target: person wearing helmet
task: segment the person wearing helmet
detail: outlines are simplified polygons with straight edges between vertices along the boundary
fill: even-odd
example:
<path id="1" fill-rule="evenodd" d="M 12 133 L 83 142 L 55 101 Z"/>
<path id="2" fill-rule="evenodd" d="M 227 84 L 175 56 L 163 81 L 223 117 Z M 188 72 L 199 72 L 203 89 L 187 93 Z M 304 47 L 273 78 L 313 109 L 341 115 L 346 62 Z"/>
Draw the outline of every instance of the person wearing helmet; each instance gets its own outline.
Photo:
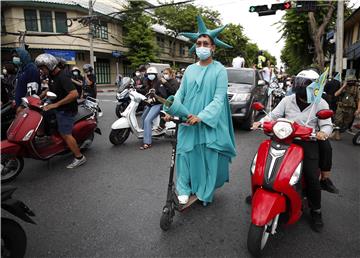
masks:
<path id="1" fill-rule="evenodd" d="M 265 67 L 266 63 L 266 58 L 263 54 L 263 52 L 261 49 L 258 53 L 257 62 L 256 68 L 259 69 L 263 69 L 261 68 Z"/>
<path id="2" fill-rule="evenodd" d="M 97 93 L 96 86 L 96 77 L 93 71 L 93 67 L 89 64 L 85 64 L 83 67 L 84 74 L 83 87 L 83 97 L 85 98 L 88 96 L 94 98 L 96 98 Z"/>
<path id="3" fill-rule="evenodd" d="M 41 71 L 41 73 L 50 78 L 49 90 L 57 95 L 56 101 L 43 107 L 43 111 L 55 110 L 56 120 L 57 118 L 58 131 L 74 155 L 74 159 L 72 163 L 67 166 L 67 168 L 75 168 L 85 163 L 87 159 L 82 154 L 75 139 L 72 135 L 72 131 L 75 117 L 78 108 L 77 101 L 78 94 L 76 89 L 71 80 L 70 75 L 58 67 L 58 60 L 53 56 L 49 54 L 41 54 L 35 59 L 35 63 Z"/>
<path id="4" fill-rule="evenodd" d="M 71 79 L 74 85 L 77 90 L 78 94 L 78 98 L 82 98 L 83 92 L 82 87 L 84 78 L 81 76 L 81 72 L 79 68 L 75 66 L 74 66 L 71 71 Z"/>
<path id="5" fill-rule="evenodd" d="M 19 68 L 18 72 L 16 76 L 15 97 L 15 101 L 17 109 L 17 114 L 22 110 L 21 103 L 21 98 L 27 95 L 27 83 L 35 82 L 41 85 L 40 79 L 40 75 L 39 71 L 34 63 L 31 59 L 29 52 L 22 48 L 16 48 L 12 53 L 14 65 Z M 40 88 L 39 86 L 37 94 L 40 94 Z"/>
<path id="6" fill-rule="evenodd" d="M 333 128 L 331 118 L 323 120 L 316 119 L 316 113 L 323 109 L 329 109 L 329 104 L 322 98 L 318 104 L 311 104 L 307 103 L 307 97 L 306 88 L 314 81 L 319 78 L 319 74 L 313 70 L 302 70 L 295 78 L 294 83 L 293 90 L 295 94 L 284 97 L 272 112 L 271 112 L 259 122 L 255 122 L 252 128 L 255 129 L 259 127 L 262 121 L 273 120 L 280 118 L 285 118 L 303 125 L 309 120 L 307 127 L 311 127 L 317 131 L 316 136 L 319 142 L 327 139 L 332 132 Z M 311 226 L 314 231 L 321 232 L 323 225 L 321 210 L 321 191 L 318 173 L 319 163 L 319 149 L 318 142 L 312 141 L 302 141 L 298 140 L 293 142 L 302 147 L 304 151 L 303 170 L 305 181 L 307 187 L 306 191 L 309 202 L 311 218 Z"/>
<path id="7" fill-rule="evenodd" d="M 158 78 L 158 70 L 154 67 L 149 67 L 146 72 L 147 79 L 144 87 L 137 91 L 145 95 L 146 94 L 151 98 L 147 101 L 149 105 L 146 106 L 142 115 L 143 126 L 144 132 L 143 144 L 140 148 L 141 150 L 145 150 L 151 147 L 152 141 L 152 123 L 155 118 L 159 115 L 162 105 L 162 104 L 148 94 L 150 92 L 154 92 L 155 94 L 164 98 L 168 97 L 167 91 L 166 91 L 165 87 L 161 87 L 161 84 Z"/>

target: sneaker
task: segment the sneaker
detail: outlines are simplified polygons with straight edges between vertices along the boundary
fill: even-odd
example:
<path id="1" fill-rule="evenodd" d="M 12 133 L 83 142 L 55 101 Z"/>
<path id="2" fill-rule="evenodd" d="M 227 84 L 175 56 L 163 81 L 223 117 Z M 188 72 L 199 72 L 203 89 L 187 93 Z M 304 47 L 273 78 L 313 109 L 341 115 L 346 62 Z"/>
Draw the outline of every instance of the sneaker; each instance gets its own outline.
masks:
<path id="1" fill-rule="evenodd" d="M 311 218 L 311 222 L 310 220 L 311 226 L 311 228 L 316 232 L 321 232 L 323 228 L 324 225 L 322 220 L 322 216 L 320 210 L 319 212 L 312 210 L 310 212 Z"/>
<path id="2" fill-rule="evenodd" d="M 331 178 L 327 178 L 320 180 L 320 185 L 322 190 L 337 194 L 339 193 L 339 191 L 334 185 L 330 179 Z"/>
<path id="3" fill-rule="evenodd" d="M 187 203 L 189 200 L 189 196 L 187 195 L 182 195 L 178 196 L 179 203 L 183 205 Z"/>
<path id="4" fill-rule="evenodd" d="M 83 155 L 81 159 L 74 158 L 73 162 L 66 167 L 67 168 L 71 169 L 74 168 L 78 167 L 86 162 L 86 157 Z"/>

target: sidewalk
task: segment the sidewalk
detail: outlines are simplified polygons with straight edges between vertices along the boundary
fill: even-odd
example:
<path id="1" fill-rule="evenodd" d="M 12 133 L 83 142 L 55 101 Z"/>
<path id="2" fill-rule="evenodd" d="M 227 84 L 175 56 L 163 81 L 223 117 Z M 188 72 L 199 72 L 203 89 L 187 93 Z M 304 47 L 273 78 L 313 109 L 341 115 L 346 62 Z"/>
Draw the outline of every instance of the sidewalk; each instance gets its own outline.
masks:
<path id="1" fill-rule="evenodd" d="M 97 85 L 97 92 L 115 92 L 117 91 L 117 87 L 114 85 Z"/>

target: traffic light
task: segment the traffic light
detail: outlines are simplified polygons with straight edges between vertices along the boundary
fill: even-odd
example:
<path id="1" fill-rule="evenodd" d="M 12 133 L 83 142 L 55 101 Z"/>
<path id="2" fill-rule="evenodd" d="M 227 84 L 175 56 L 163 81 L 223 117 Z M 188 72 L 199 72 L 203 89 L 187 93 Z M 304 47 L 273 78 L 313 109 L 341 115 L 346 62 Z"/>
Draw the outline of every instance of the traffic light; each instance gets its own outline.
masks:
<path id="1" fill-rule="evenodd" d="M 285 3 L 281 3 L 273 4 L 271 6 L 271 10 L 286 10 L 291 8 L 292 6 L 291 2 L 283 2 Z"/>
<path id="2" fill-rule="evenodd" d="M 296 10 L 299 12 L 315 12 L 317 7 L 317 5 L 316 1 L 297 1 L 296 4 Z"/>
<path id="3" fill-rule="evenodd" d="M 257 6 L 250 6 L 249 11 L 250 12 L 260 12 L 267 11 L 269 10 L 267 5 L 261 5 Z"/>

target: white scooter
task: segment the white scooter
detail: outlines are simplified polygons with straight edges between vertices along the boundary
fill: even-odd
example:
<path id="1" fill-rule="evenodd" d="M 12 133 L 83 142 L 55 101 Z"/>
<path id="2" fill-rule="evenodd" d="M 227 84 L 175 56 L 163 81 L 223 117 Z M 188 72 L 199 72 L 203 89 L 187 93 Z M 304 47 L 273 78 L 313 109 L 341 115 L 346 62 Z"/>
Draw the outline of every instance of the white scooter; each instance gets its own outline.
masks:
<path id="1" fill-rule="evenodd" d="M 131 101 L 125 110 L 121 114 L 122 117 L 115 121 L 111 126 L 111 132 L 109 136 L 110 142 L 115 145 L 119 145 L 125 142 L 129 136 L 131 131 L 139 139 L 143 139 L 144 130 L 138 126 L 138 122 L 136 116 L 136 111 L 141 101 L 144 101 L 148 98 L 132 89 L 131 88 L 129 93 Z M 165 128 L 161 131 L 157 130 L 159 126 L 160 122 L 160 114 L 153 120 L 152 137 L 168 136 L 170 137 L 175 135 L 176 124 L 172 121 L 165 123 Z"/>

